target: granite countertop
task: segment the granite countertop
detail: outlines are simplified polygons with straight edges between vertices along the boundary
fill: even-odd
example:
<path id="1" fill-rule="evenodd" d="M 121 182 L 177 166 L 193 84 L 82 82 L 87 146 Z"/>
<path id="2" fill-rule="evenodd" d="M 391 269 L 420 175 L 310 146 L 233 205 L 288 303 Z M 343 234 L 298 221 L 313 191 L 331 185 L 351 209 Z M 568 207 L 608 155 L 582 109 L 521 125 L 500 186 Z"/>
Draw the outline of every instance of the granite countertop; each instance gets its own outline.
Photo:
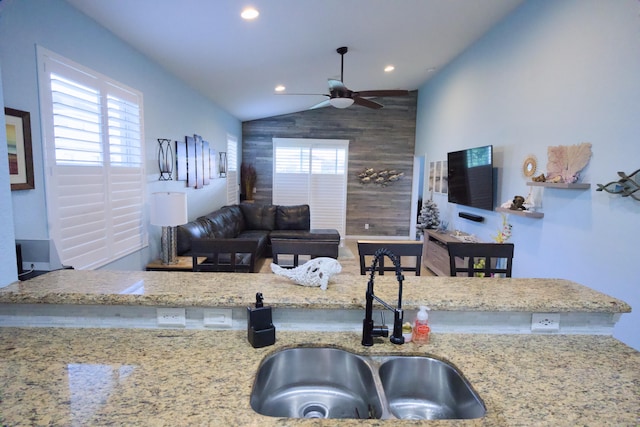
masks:
<path id="1" fill-rule="evenodd" d="M 314 287 L 299 286 L 282 277 L 270 274 L 167 272 L 58 270 L 0 289 L 0 303 L 46 304 L 86 304 L 203 307 L 243 307 L 255 303 L 255 292 L 262 292 L 267 303 L 275 308 L 360 309 L 364 307 L 368 276 L 342 273 L 333 277 L 326 292 Z M 428 305 L 434 311 L 520 311 L 628 313 L 632 310 L 627 303 L 565 279 L 489 278 L 475 278 L 416 276 L 405 275 L 403 290 L 403 308 L 416 309 L 421 305 Z M 375 277 L 375 294 L 386 301 L 397 300 L 398 287 L 394 274 Z"/>
<path id="2" fill-rule="evenodd" d="M 52 425 L 59 426 L 102 425 L 169 425 L 286 426 L 427 425 L 431 426 L 604 425 L 628 426 L 640 424 L 640 353 L 607 336 L 570 336 L 433 334 L 429 344 L 396 346 L 385 340 L 370 347 L 361 347 L 359 335 L 354 333 L 278 332 L 275 346 L 253 349 L 246 340 L 246 331 L 146 330 L 118 329 L 0 328 L 0 422 L 4 425 Z M 361 354 L 431 354 L 451 362 L 461 370 L 487 405 L 485 418 L 463 421 L 341 420 L 311 420 L 276 418 L 259 415 L 250 408 L 249 400 L 255 373 L 262 359 L 276 350 L 301 344 L 335 346 Z"/>

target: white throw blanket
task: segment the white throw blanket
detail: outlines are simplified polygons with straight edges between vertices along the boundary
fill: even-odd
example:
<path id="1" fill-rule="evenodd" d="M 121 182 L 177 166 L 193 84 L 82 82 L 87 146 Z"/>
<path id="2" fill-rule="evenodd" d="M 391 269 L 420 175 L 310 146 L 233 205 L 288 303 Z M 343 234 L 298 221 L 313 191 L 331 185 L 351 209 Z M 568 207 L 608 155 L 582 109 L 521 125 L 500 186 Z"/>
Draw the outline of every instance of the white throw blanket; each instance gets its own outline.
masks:
<path id="1" fill-rule="evenodd" d="M 331 276 L 341 272 L 342 268 L 339 262 L 333 258 L 323 257 L 318 257 L 306 262 L 300 266 L 290 269 L 281 267 L 271 262 L 271 268 L 274 273 L 281 276 L 286 277 L 292 280 L 297 284 L 304 286 L 319 286 L 322 290 L 326 290 Z"/>

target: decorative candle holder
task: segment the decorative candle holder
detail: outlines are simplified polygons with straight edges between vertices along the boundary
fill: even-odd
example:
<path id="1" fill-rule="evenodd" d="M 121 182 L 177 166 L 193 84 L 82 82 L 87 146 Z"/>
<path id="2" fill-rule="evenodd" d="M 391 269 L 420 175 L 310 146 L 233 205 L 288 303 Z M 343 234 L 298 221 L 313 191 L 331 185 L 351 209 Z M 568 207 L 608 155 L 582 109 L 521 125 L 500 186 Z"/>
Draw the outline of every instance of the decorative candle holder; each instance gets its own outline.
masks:
<path id="1" fill-rule="evenodd" d="M 163 139 L 159 138 L 157 140 L 159 144 L 158 153 L 158 162 L 160 174 L 159 180 L 163 181 L 168 180 L 172 180 L 174 160 L 173 152 L 171 148 L 172 140 L 168 139 Z"/>

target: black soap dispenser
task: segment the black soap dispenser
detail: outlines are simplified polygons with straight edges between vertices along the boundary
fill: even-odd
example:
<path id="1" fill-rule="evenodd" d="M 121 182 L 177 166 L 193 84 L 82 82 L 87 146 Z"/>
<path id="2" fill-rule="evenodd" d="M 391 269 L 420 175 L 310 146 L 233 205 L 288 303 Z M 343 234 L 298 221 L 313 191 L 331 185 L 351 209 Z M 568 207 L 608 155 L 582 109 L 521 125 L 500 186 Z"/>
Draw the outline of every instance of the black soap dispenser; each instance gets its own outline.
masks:
<path id="1" fill-rule="evenodd" d="M 254 348 L 264 347 L 275 343 L 275 327 L 272 323 L 272 312 L 271 307 L 264 307 L 263 302 L 263 297 L 262 293 L 257 293 L 255 307 L 247 307 L 247 315 L 248 323 L 247 328 L 248 336 L 248 340 Z"/>

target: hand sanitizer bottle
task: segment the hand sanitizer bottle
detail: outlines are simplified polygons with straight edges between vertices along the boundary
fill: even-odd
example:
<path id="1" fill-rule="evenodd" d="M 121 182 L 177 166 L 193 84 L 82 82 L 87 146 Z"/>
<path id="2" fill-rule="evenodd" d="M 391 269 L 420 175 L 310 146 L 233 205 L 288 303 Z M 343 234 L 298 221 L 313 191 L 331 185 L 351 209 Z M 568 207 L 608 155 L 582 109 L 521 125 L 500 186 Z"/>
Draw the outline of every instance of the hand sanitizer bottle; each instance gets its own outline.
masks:
<path id="1" fill-rule="evenodd" d="M 421 344 L 427 344 L 429 341 L 430 332 L 430 328 L 428 322 L 428 312 L 429 308 L 424 306 L 420 306 L 420 310 L 417 314 L 413 330 L 413 335 L 412 339 L 414 343 Z"/>

